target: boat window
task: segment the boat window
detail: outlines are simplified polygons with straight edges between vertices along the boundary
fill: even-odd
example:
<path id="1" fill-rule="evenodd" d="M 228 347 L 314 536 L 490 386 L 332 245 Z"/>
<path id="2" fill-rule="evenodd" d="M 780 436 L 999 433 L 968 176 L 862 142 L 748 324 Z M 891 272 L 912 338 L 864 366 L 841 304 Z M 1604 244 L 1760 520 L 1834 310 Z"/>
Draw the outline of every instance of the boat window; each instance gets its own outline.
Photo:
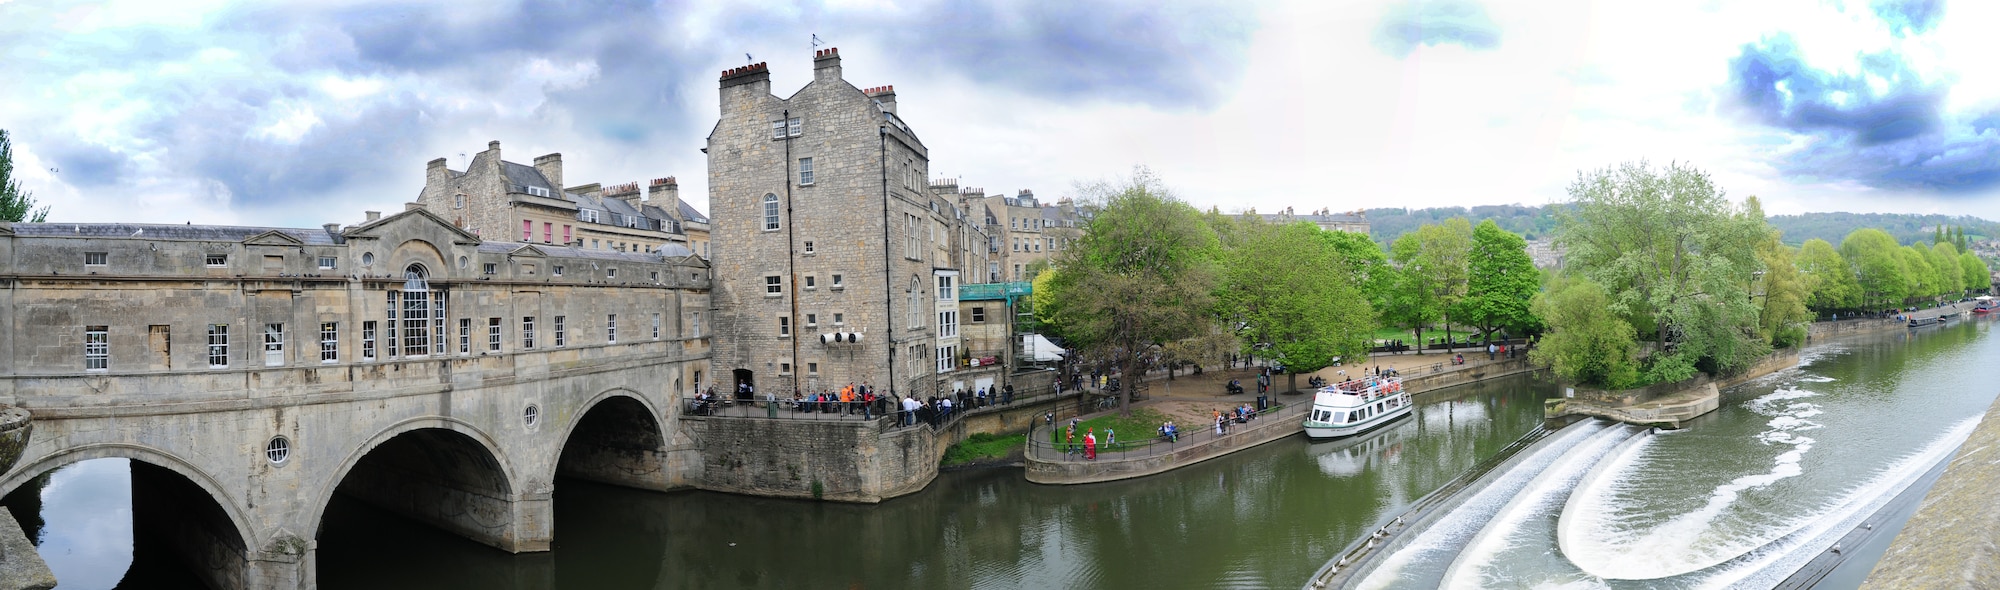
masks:
<path id="1" fill-rule="evenodd" d="M 1330 422 L 1341 422 L 1345 420 L 1345 412 L 1336 412 L 1332 414 L 1333 418 Z"/>

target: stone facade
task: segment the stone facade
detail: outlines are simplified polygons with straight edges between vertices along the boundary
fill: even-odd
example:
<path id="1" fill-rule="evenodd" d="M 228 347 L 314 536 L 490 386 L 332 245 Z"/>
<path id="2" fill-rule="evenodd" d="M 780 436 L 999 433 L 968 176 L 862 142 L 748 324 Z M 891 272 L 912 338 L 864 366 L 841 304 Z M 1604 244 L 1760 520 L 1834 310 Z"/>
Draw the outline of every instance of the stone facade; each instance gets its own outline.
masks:
<path id="1" fill-rule="evenodd" d="M 1358 210 L 1336 214 L 1329 209 L 1323 209 L 1304 215 L 1294 214 L 1292 207 L 1287 207 L 1283 212 L 1263 215 L 1264 220 L 1270 223 L 1291 223 L 1297 221 L 1307 221 L 1313 223 L 1321 229 L 1327 231 L 1342 231 L 1369 235 L 1370 226 L 1365 215 L 1365 210 Z"/>
<path id="2" fill-rule="evenodd" d="M 121 457 L 146 465 L 146 478 L 135 467 L 135 496 L 189 498 L 178 511 L 144 505 L 150 529 L 182 535 L 167 544 L 216 587 L 311 588 L 319 520 L 334 490 L 507 551 L 546 551 L 554 530 L 549 500 L 557 474 L 662 491 L 691 486 L 701 469 L 698 447 L 677 428 L 678 399 L 709 378 L 709 267 L 697 256 L 613 252 L 482 240 L 425 210 L 415 210 L 353 226 L 310 229 L 131 224 L 0 224 L 0 401 L 34 412 L 34 433 L 19 463 L 0 475 L 0 495 L 51 469 L 88 459 Z"/>
<path id="3" fill-rule="evenodd" d="M 1052 205 L 1042 205 L 1030 190 L 1023 189 L 1011 197 L 1001 194 L 988 195 L 982 188 L 958 188 L 956 182 L 948 180 L 934 184 L 934 189 L 956 192 L 960 203 L 977 218 L 982 218 L 982 228 L 992 239 L 988 249 L 993 255 L 986 265 L 967 267 L 984 276 L 982 282 L 1033 281 L 1034 270 L 1050 262 L 1079 238 L 1090 216 L 1090 209 L 1078 207 L 1071 199 L 1063 199 Z"/>
<path id="4" fill-rule="evenodd" d="M 592 250 L 647 253 L 679 247 L 706 257 L 707 240 L 706 218 L 678 198 L 678 185 L 673 177 L 654 179 L 645 198 L 636 182 L 604 187 L 595 183 L 564 188 L 562 154 L 548 154 L 536 158 L 533 167 L 503 160 L 499 141 L 491 141 L 487 150 L 474 155 L 464 171 L 450 170 L 443 157 L 428 162 L 425 185 L 412 207 L 426 208 L 459 227 L 486 240 L 569 246 Z"/>

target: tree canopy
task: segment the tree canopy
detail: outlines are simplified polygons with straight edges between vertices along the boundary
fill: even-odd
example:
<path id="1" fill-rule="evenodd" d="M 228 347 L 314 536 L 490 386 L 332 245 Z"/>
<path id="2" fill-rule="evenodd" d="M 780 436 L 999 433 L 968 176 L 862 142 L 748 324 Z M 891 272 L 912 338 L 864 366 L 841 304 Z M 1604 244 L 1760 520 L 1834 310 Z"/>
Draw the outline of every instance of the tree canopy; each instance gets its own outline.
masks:
<path id="1" fill-rule="evenodd" d="M 1295 374 L 1325 368 L 1338 359 L 1367 355 L 1374 326 L 1373 313 L 1360 288 L 1365 279 L 1335 243 L 1339 239 L 1307 221 L 1281 225 L 1250 223 L 1239 225 L 1244 241 L 1227 255 L 1227 286 L 1222 295 L 1225 317 L 1245 326 L 1243 336 L 1248 346 L 1265 346 L 1260 354 L 1277 361 L 1293 379 L 1290 389 L 1296 389 Z"/>
<path id="2" fill-rule="evenodd" d="M 1489 336 L 1496 330 L 1505 328 L 1517 334 L 1538 329 L 1540 323 L 1532 310 L 1532 298 L 1540 290 L 1541 274 L 1527 253 L 1525 239 L 1500 227 L 1489 219 L 1479 223 L 1472 231 L 1472 247 L 1469 254 L 1467 294 L 1457 305 L 1457 316 Z"/>
<path id="3" fill-rule="evenodd" d="M 1449 331 L 1450 313 L 1467 292 L 1469 255 L 1472 245 L 1472 228 L 1466 219 L 1452 218 L 1438 224 L 1427 224 L 1398 238 L 1392 246 L 1390 256 L 1398 267 L 1396 283 L 1389 297 L 1388 322 L 1414 330 L 1418 345 L 1422 344 L 1422 331 L 1434 323 L 1445 322 Z"/>
<path id="4" fill-rule="evenodd" d="M 14 169 L 11 139 L 6 130 L 0 128 L 0 221 L 13 222 L 28 221 L 38 223 L 45 222 L 49 209 L 46 205 L 37 210 L 35 200 L 30 192 L 23 189 L 18 179 L 14 177 Z"/>

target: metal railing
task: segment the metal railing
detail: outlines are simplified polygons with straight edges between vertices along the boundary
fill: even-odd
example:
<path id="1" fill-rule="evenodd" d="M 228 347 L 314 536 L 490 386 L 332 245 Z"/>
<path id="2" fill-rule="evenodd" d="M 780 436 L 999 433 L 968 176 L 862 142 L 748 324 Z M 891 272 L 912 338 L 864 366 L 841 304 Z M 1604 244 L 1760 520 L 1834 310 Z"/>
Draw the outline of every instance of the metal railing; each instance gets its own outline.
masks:
<path id="1" fill-rule="evenodd" d="M 1207 446 L 1268 428 L 1298 428 L 1311 406 L 1310 401 L 1301 400 L 1252 412 L 1252 417 L 1242 423 L 1230 418 L 1223 433 L 1217 434 L 1212 423 L 1178 424 L 1179 434 L 1171 439 L 1155 430 L 1139 433 L 1124 433 L 1131 436 L 1112 442 L 1101 437 L 1097 449 L 1097 460 L 1124 460 L 1171 454 Z M 1051 431 L 1064 432 L 1068 425 L 1060 422 L 1051 425 L 1045 421 L 1035 423 L 1028 437 L 1028 456 L 1038 461 L 1051 462 L 1087 461 L 1082 431 L 1075 432 L 1075 439 L 1056 442 L 1051 440 Z"/>
<path id="2" fill-rule="evenodd" d="M 1078 395 L 1074 392 L 1057 393 L 1053 387 L 1039 387 L 1016 391 L 1010 400 L 1003 394 L 981 399 L 975 396 L 951 396 L 953 408 L 945 412 L 941 406 L 923 406 L 914 412 L 901 409 L 901 398 L 882 397 L 871 403 L 856 401 L 818 401 L 808 398 L 796 400 L 789 397 L 758 394 L 757 399 L 745 400 L 721 396 L 711 400 L 690 396 L 679 399 L 683 416 L 728 418 L 823 421 L 880 421 L 884 430 L 925 425 L 939 430 L 968 415 L 976 415 Z"/>

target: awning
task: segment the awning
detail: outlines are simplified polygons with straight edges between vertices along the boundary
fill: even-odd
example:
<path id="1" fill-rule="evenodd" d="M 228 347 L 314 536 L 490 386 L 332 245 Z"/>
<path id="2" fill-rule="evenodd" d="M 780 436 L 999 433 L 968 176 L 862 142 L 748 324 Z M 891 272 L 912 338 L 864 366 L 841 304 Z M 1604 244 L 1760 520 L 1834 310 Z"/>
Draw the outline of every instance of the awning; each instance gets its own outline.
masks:
<path id="1" fill-rule="evenodd" d="M 1022 335 L 1023 347 L 1022 357 L 1031 362 L 1044 362 L 1060 360 L 1065 355 L 1062 348 L 1038 334 Z"/>

